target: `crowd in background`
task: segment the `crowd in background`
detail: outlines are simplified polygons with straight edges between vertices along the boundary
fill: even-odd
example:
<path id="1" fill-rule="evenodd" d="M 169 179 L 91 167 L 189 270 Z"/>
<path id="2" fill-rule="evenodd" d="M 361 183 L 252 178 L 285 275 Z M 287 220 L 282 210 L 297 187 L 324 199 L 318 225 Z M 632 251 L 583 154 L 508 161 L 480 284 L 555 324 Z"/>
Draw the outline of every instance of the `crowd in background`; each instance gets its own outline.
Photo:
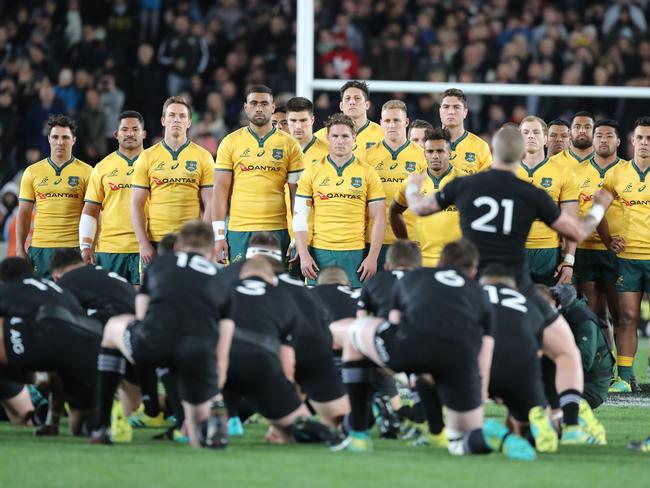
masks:
<path id="1" fill-rule="evenodd" d="M 25 166 L 42 158 L 49 151 L 44 129 L 49 114 L 68 113 L 79 123 L 75 156 L 94 165 L 116 146 L 112 135 L 121 109 L 136 109 L 145 116 L 149 142 L 160 136 L 160 108 L 167 95 L 183 94 L 195 107 L 190 137 L 214 153 L 225 134 L 241 126 L 243 93 L 249 84 L 265 84 L 273 88 L 278 103 L 294 94 L 296 66 L 295 43 L 295 0 L 10 0 L 0 0 L 0 174 L 2 182 L 10 182 Z M 495 0 L 316 0 L 315 76 L 327 78 L 540 84 L 650 86 L 649 2 L 645 0 L 591 1 Z M 486 138 L 506 121 L 518 122 L 530 112 L 548 120 L 583 109 L 619 120 L 626 133 L 637 116 L 650 111 L 650 102 L 637 100 L 485 96 L 469 96 L 466 128 Z M 370 118 L 376 120 L 378 108 L 388 98 L 402 98 L 408 103 L 410 119 L 421 118 L 438 125 L 439 94 L 423 95 L 372 93 Z M 326 116 L 338 110 L 339 94 L 322 92 L 314 95 L 317 128 Z M 0 192 L 0 216 L 11 211 L 16 190 L 11 184 Z"/>

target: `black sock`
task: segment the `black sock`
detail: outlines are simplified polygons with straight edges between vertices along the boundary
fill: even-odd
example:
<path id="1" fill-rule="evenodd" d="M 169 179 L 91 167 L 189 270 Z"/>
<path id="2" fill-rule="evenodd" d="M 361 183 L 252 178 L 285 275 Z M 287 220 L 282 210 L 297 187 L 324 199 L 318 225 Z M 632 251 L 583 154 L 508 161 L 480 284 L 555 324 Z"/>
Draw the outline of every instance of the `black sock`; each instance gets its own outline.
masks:
<path id="1" fill-rule="evenodd" d="M 158 378 L 156 374 L 156 368 L 148 366 L 136 366 L 135 367 L 142 394 L 142 402 L 144 406 L 144 411 L 147 416 L 152 417 L 156 417 L 160 412 L 160 407 L 158 395 Z"/>
<path id="2" fill-rule="evenodd" d="M 464 435 L 464 449 L 466 453 L 471 454 L 486 454 L 492 452 L 492 450 L 485 441 L 482 429 L 476 429 Z"/>
<path id="3" fill-rule="evenodd" d="M 125 372 L 126 364 L 126 360 L 117 349 L 106 348 L 102 347 L 98 359 L 98 387 L 99 427 L 110 427 L 112 405 L 119 382 Z"/>
<path id="4" fill-rule="evenodd" d="M 572 389 L 562 391 L 559 396 L 559 401 L 563 414 L 563 423 L 569 426 L 578 425 L 579 407 L 581 396 L 579 391 Z"/>
<path id="5" fill-rule="evenodd" d="M 428 382 L 418 379 L 416 382 L 416 389 L 423 407 L 428 424 L 430 433 L 435 435 L 440 434 L 444 427 L 442 404 L 439 398 L 435 385 L 429 384 Z"/>
<path id="6" fill-rule="evenodd" d="M 411 389 L 413 402 L 412 411 L 412 420 L 416 423 L 420 424 L 426 421 L 426 414 L 420 397 L 418 392 L 415 387 Z"/>
<path id="7" fill-rule="evenodd" d="M 167 368 L 158 368 L 155 370 L 157 379 L 161 381 L 165 389 L 168 406 L 176 418 L 176 422 L 175 426 L 180 429 L 182 427 L 184 420 L 184 412 L 176 384 L 176 376 Z"/>
<path id="8" fill-rule="evenodd" d="M 350 429 L 361 432 L 367 430 L 369 424 L 369 420 L 371 407 L 371 387 L 368 381 L 370 370 L 372 366 L 370 362 L 366 360 L 360 360 L 356 361 L 348 361 L 343 363 L 342 370 L 343 383 L 346 385 L 351 406 L 351 412 L 349 417 Z"/>
<path id="9" fill-rule="evenodd" d="M 405 405 L 404 405 L 396 412 L 400 420 L 400 422 L 403 422 L 412 418 L 412 407 Z"/>

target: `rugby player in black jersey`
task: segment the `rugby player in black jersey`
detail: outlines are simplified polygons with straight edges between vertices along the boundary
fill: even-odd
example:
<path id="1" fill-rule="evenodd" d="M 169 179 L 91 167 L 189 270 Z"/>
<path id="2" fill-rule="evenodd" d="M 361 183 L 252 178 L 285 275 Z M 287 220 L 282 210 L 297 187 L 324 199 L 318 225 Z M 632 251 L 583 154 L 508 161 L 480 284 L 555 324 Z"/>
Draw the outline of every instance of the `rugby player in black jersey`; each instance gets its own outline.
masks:
<path id="1" fill-rule="evenodd" d="M 602 219 L 613 198 L 611 194 L 602 190 L 594 194 L 592 207 L 587 215 L 578 220 L 559 208 L 544 191 L 518 178 L 515 173 L 524 152 L 524 140 L 515 125 L 506 125 L 496 132 L 493 140 L 494 162 L 490 170 L 452 181 L 439 192 L 425 196 L 419 194 L 423 175 L 411 175 L 406 191 L 409 208 L 417 215 L 424 216 L 440 211 L 453 204 L 459 209 L 462 235 L 475 244 L 480 252 L 479 272 L 489 264 L 498 263 L 511 267 L 515 275 L 518 289 L 541 312 L 545 327 L 558 329 L 557 333 L 549 334 L 549 340 L 544 340 L 544 353 L 555 362 L 557 369 L 555 380 L 565 427 L 562 442 L 569 444 L 591 443 L 594 439 L 578 426 L 579 407 L 583 385 L 583 376 L 578 349 L 573 342 L 570 328 L 564 319 L 534 288 L 526 262 L 524 244 L 533 221 L 538 218 L 567 239 L 580 242 L 592 233 Z"/>

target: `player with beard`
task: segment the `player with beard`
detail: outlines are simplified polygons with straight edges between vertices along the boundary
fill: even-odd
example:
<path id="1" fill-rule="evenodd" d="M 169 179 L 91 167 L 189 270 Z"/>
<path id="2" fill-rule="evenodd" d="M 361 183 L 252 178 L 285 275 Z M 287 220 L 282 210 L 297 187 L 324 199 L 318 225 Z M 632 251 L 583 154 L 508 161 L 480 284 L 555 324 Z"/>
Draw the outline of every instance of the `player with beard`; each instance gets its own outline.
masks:
<path id="1" fill-rule="evenodd" d="M 571 215 L 578 216 L 578 194 L 576 178 L 572 171 L 556 162 L 549 161 L 545 156 L 544 152 L 547 141 L 547 127 L 544 121 L 538 117 L 530 115 L 522 120 L 519 126 L 525 142 L 525 153 L 517 173 L 518 177 L 545 191 L 561 209 Z M 526 250 L 531 276 L 534 282 L 552 285 L 556 281 L 561 283 L 571 282 L 575 257 L 576 242 L 566 241 L 564 251 L 564 258 L 560 263 L 560 240 L 558 234 L 541 221 L 533 222 L 526 244 Z"/>
<path id="2" fill-rule="evenodd" d="M 249 124 L 225 137 L 219 146 L 214 169 L 215 186 L 212 201 L 212 215 L 216 255 L 219 262 L 236 262 L 245 258 L 249 239 L 254 231 L 273 231 L 280 241 L 284 254 L 288 249 L 290 241 L 287 225 L 287 215 L 293 207 L 297 182 L 303 168 L 303 154 L 297 141 L 287 133 L 272 126 L 271 117 L 275 107 L 271 88 L 257 84 L 247 90 L 244 108 Z M 289 188 L 292 208 L 287 208 L 284 194 L 286 184 Z M 227 230 L 225 221 L 227 214 L 229 218 Z"/>
<path id="3" fill-rule="evenodd" d="M 526 262 L 525 242 L 534 219 L 539 219 L 566 238 L 579 242 L 591 234 L 603 217 L 613 198 L 609 192 L 601 191 L 594 194 L 594 205 L 586 217 L 578 219 L 564 211 L 543 191 L 516 177 L 516 172 L 525 151 L 524 139 L 516 126 L 505 125 L 494 136 L 495 163 L 492 170 L 452 181 L 441 191 L 430 196 L 423 196 L 419 193 L 424 175 L 413 175 L 407 188 L 409 207 L 418 215 L 429 215 L 455 204 L 459 210 L 463 235 L 477 245 L 481 256 L 480 270 L 493 262 L 512 267 L 517 280 L 517 288 L 533 305 L 540 309 L 546 327 L 544 335 L 544 352 L 557 364 L 557 374 L 555 380 L 564 419 L 563 443 L 585 444 L 594 439 L 578 426 L 578 416 L 583 380 L 579 354 L 567 322 L 535 291 Z"/>
<path id="4" fill-rule="evenodd" d="M 556 154 L 550 158 L 551 161 L 558 162 L 563 166 L 571 170 L 575 170 L 578 164 L 592 156 L 594 151 L 593 142 L 594 120 L 593 116 L 589 112 L 581 111 L 574 114 L 570 124 L 570 146 L 566 149 Z"/>
<path id="5" fill-rule="evenodd" d="M 566 150 L 570 144 L 570 125 L 565 119 L 554 119 L 548 123 L 548 150 L 547 157 L 549 158 Z"/>

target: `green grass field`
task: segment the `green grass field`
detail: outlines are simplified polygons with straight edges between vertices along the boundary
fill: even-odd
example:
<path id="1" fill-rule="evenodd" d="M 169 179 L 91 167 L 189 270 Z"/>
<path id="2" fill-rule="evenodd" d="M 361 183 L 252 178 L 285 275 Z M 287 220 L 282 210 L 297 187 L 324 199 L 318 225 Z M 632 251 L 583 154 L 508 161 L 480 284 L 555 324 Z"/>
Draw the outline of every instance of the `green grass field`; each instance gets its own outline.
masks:
<path id="1" fill-rule="evenodd" d="M 27 487 L 128 487 L 207 486 L 232 487 L 367 487 L 371 486 L 530 487 L 650 487 L 650 455 L 631 452 L 624 448 L 629 441 L 650 435 L 650 393 L 636 396 L 638 406 L 605 405 L 597 410 L 597 415 L 607 428 L 609 446 L 563 447 L 557 454 L 541 455 L 535 463 L 511 462 L 497 454 L 478 457 L 453 458 L 446 451 L 429 448 L 413 448 L 400 441 L 375 440 L 375 452 L 365 455 L 330 452 L 322 446 L 268 446 L 263 441 L 264 426 L 258 425 L 246 426 L 247 436 L 235 439 L 226 451 L 194 451 L 185 446 L 150 441 L 149 437 L 157 431 L 137 431 L 133 444 L 117 446 L 90 446 L 86 440 L 63 435 L 50 439 L 35 438 L 30 429 L 17 429 L 5 423 L 0 424 L 0 488 Z M 642 342 L 637 362 L 637 378 L 647 384 L 647 341 Z M 503 415 L 503 409 L 490 405 L 487 413 L 492 416 Z"/>

